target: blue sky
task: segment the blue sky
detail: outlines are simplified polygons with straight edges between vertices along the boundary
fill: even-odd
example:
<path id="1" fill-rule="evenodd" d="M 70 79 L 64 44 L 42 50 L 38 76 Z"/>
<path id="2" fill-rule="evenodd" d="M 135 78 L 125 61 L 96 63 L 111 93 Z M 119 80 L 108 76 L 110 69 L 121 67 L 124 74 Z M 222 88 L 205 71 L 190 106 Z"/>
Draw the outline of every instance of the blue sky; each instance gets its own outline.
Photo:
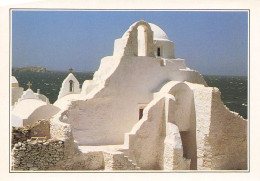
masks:
<path id="1" fill-rule="evenodd" d="M 248 13 L 245 11 L 232 11 L 228 12 L 224 11 L 16 11 L 12 12 L 12 67 L 37 66 L 41 66 L 45 67 L 49 70 L 56 70 L 67 71 L 71 66 L 76 71 L 97 71 L 102 57 L 113 55 L 114 40 L 121 37 L 131 24 L 143 18 L 146 21 L 157 25 L 161 27 L 175 44 L 175 54 L 176 58 L 184 58 L 188 67 L 196 70 L 205 75 L 247 75 L 248 57 Z"/>

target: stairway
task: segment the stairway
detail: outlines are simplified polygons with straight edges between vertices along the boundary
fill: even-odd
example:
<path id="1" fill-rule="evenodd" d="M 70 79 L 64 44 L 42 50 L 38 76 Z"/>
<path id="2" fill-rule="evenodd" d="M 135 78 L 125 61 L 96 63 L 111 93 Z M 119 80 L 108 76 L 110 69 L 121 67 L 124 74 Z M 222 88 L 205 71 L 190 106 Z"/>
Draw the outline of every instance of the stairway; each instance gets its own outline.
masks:
<path id="1" fill-rule="evenodd" d="M 124 155 L 124 153 L 123 153 L 119 151 L 115 152 L 103 152 L 104 156 L 104 160 L 105 168 L 106 171 L 119 170 L 140 170 L 140 169 L 133 161 L 128 158 L 128 156 Z"/>

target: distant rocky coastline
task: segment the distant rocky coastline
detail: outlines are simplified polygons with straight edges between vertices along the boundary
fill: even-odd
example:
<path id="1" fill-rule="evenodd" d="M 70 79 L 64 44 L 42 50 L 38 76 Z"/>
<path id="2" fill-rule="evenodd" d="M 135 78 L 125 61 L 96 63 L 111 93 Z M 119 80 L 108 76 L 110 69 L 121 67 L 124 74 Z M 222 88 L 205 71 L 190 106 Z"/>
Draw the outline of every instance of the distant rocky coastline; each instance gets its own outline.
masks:
<path id="1" fill-rule="evenodd" d="M 12 68 L 12 71 L 15 72 L 15 71 L 18 72 L 49 72 L 47 69 L 39 66 L 34 67 L 36 66 L 28 66 L 30 67 L 16 68 Z"/>

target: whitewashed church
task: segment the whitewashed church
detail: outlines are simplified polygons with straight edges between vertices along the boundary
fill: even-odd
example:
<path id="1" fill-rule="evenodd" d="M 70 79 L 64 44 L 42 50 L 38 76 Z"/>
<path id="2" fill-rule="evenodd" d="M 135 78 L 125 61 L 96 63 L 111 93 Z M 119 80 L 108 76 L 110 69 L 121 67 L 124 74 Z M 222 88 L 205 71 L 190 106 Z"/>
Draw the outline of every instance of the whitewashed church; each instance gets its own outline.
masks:
<path id="1" fill-rule="evenodd" d="M 46 167 L 41 166 L 38 162 L 30 160 L 30 150 L 24 157 L 32 164 L 25 166 L 21 162 L 20 157 L 13 156 L 13 169 L 30 170 L 102 170 L 106 171 L 117 170 L 247 170 L 247 121 L 236 113 L 229 110 L 223 103 L 220 96 L 220 91 L 216 88 L 208 87 L 204 79 L 198 72 L 187 67 L 184 59 L 175 58 L 174 49 L 174 42 L 168 39 L 167 34 L 158 26 L 141 20 L 131 25 L 121 38 L 115 40 L 113 55 L 102 58 L 99 69 L 94 74 L 93 80 L 85 80 L 81 89 L 78 81 L 72 71 L 62 83 L 58 98 L 53 105 L 49 103 L 48 98 L 40 93 L 34 93 L 30 88 L 24 92 L 14 77 L 12 81 L 12 126 L 19 127 L 35 124 L 39 120 L 49 120 L 50 127 L 49 132 L 51 139 L 42 141 L 51 145 L 54 140 L 59 140 L 65 145 L 60 151 L 64 154 L 57 162 L 43 161 Z M 19 154 L 19 146 L 12 149 L 13 155 Z M 31 142 L 29 137 L 25 146 Z M 47 160 L 51 160 L 57 157 L 54 156 Z M 40 141 L 34 144 L 44 144 Z"/>

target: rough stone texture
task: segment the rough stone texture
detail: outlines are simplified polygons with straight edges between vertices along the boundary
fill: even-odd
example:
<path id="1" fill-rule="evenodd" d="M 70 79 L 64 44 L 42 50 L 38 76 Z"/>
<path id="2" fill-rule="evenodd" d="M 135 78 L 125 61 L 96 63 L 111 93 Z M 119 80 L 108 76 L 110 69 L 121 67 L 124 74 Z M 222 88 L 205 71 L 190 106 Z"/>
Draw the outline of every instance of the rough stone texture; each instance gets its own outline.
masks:
<path id="1" fill-rule="evenodd" d="M 68 140 L 64 141 L 58 140 L 51 139 L 47 140 L 28 140 L 23 142 L 19 142 L 15 144 L 12 150 L 12 169 L 15 170 L 75 170 L 91 170 L 102 169 L 103 165 L 96 164 L 95 159 L 100 158 L 100 154 L 88 154 L 84 155 L 77 150 L 73 143 L 73 140 Z"/>
<path id="2" fill-rule="evenodd" d="M 186 82 L 171 81 L 164 86 L 155 96 L 153 100 L 146 107 L 143 113 L 143 118 L 137 122 L 130 133 L 126 134 L 124 149 L 118 149 L 114 152 L 95 150 L 82 152 L 74 141 L 71 124 L 60 122 L 59 119 L 70 115 L 69 111 L 64 111 L 50 120 L 50 128 L 48 121 L 43 121 L 31 127 L 22 128 L 13 130 L 13 145 L 12 154 L 13 160 L 12 165 L 13 170 L 119 170 L 186 170 L 190 169 L 207 170 L 228 170 L 247 169 L 247 121 L 235 113 L 229 111 L 224 105 L 220 98 L 220 93 L 218 89 L 190 83 Z M 23 141 L 32 136 L 43 136 L 48 134 L 48 130 L 50 130 L 49 135 L 52 139 L 42 141 L 36 140 L 31 140 Z M 190 109 L 186 105 L 181 103 L 185 102 L 183 98 L 187 99 L 189 103 Z M 171 110 L 176 110 L 176 114 L 171 114 Z M 196 128 L 193 124 L 196 119 Z M 191 117 L 186 117 L 187 113 Z M 195 127 L 197 132 L 193 132 Z"/>
<path id="3" fill-rule="evenodd" d="M 41 120 L 30 126 L 20 127 L 12 127 L 12 149 L 14 145 L 15 144 L 19 142 L 23 142 L 31 138 L 32 137 L 46 137 L 48 140 L 50 137 L 50 125 L 49 120 Z"/>
<path id="4" fill-rule="evenodd" d="M 16 144 L 16 143 L 25 141 L 30 138 L 30 126 L 26 126 L 28 127 L 21 127 L 15 128 L 17 127 L 12 127 L 12 136 L 11 140 L 12 138 L 11 143 L 13 149 L 14 144 Z"/>
<path id="5" fill-rule="evenodd" d="M 247 121 L 237 114 L 238 113 L 230 112 L 221 100 L 219 90 L 216 88 L 199 88 L 194 90 L 195 94 L 196 111 L 197 131 L 196 135 L 197 139 L 197 156 L 198 170 L 247 170 Z"/>
<path id="6" fill-rule="evenodd" d="M 112 153 L 104 152 L 104 156 L 105 168 L 106 171 L 121 170 L 139 170 L 140 168 L 136 166 L 136 164 L 126 156 L 122 153 Z"/>
<path id="7" fill-rule="evenodd" d="M 50 121 L 50 139 L 43 142 L 26 140 L 28 134 L 41 135 L 47 134 L 44 130 L 48 130 L 48 126 L 43 124 L 30 130 L 30 134 L 21 130 L 17 132 L 13 149 L 13 169 L 30 170 L 157 170 L 186 170 L 190 169 L 199 170 L 226 170 L 247 169 L 247 121 L 235 113 L 229 111 L 224 105 L 220 98 L 220 92 L 215 88 L 208 87 L 202 76 L 197 72 L 186 67 L 184 59 L 174 59 L 174 53 L 170 53 L 170 50 L 174 51 L 174 43 L 154 42 L 153 35 L 149 24 L 142 20 L 133 24 L 120 39 L 115 41 L 114 56 L 102 58 L 99 70 L 94 74 L 93 81 L 85 81 L 81 94 L 69 94 L 59 99 L 60 110 Z M 162 57 L 155 57 L 155 46 L 168 46 L 169 50 L 162 48 Z M 145 28 L 143 40 L 138 38 L 138 26 Z M 142 119 L 139 118 L 140 104 L 144 108 Z M 139 41 L 142 40 L 146 47 L 139 47 Z M 112 146 L 112 150 L 102 147 L 105 145 Z M 162 38 L 167 37 L 166 33 L 162 33 Z M 42 133 L 39 129 L 41 127 L 45 128 Z M 139 48 L 144 52 L 140 56 Z M 124 143 L 122 148 L 117 147 Z M 64 82 L 72 75 L 71 73 Z M 68 87 L 64 89 L 68 91 Z"/>
<path id="8" fill-rule="evenodd" d="M 41 120 L 35 123 L 35 124 L 31 126 L 30 133 L 30 137 L 45 137 L 46 135 L 46 139 L 50 139 L 50 121 L 48 120 Z"/>
<path id="9" fill-rule="evenodd" d="M 13 149 L 12 150 L 12 169 L 15 170 L 45 170 L 49 169 L 57 164 L 60 160 L 64 159 L 64 142 L 60 141 L 48 140 L 49 141 L 43 140 L 28 140 L 23 142 L 19 142 L 15 144 Z"/>

